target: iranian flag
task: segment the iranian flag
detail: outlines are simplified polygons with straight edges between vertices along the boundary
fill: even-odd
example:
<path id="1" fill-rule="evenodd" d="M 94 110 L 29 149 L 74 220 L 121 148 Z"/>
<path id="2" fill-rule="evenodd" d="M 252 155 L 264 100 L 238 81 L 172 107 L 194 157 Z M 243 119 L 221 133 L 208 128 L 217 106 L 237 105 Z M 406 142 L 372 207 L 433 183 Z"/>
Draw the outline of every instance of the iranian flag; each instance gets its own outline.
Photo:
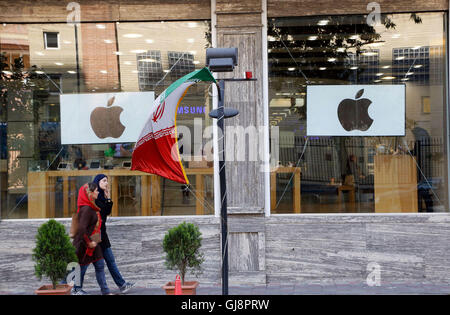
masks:
<path id="1" fill-rule="evenodd" d="M 132 170 L 137 170 L 158 175 L 183 184 L 188 184 L 189 182 L 182 164 L 178 147 L 177 138 L 177 129 L 176 120 L 178 107 L 190 87 L 200 81 L 207 81 L 216 82 L 210 71 L 206 68 L 204 68 L 190 73 L 171 84 L 165 91 L 161 93 L 152 106 L 151 113 L 139 137 L 132 155 Z"/>

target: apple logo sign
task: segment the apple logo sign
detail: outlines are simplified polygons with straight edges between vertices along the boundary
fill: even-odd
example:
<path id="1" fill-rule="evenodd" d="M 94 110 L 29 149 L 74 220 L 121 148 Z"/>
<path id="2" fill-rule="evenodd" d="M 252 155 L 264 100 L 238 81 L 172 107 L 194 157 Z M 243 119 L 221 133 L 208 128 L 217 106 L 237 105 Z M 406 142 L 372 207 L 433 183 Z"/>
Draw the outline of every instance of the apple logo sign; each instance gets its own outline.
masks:
<path id="1" fill-rule="evenodd" d="M 346 131 L 350 131 L 355 130 L 365 131 L 369 129 L 373 122 L 368 113 L 368 109 L 372 102 L 371 100 L 364 98 L 363 99 L 359 98 L 364 94 L 364 89 L 360 89 L 355 96 L 355 100 L 351 99 L 345 99 L 341 101 L 339 105 L 337 110 L 338 118 L 342 126 Z"/>
<path id="2" fill-rule="evenodd" d="M 92 112 L 90 116 L 90 120 L 91 126 L 94 132 L 98 138 L 103 139 L 107 137 L 118 138 L 124 133 L 125 127 L 120 121 L 120 116 L 124 108 L 117 106 L 112 106 L 113 102 L 114 104 L 115 97 L 113 97 L 108 100 L 107 107 L 96 107 Z"/>

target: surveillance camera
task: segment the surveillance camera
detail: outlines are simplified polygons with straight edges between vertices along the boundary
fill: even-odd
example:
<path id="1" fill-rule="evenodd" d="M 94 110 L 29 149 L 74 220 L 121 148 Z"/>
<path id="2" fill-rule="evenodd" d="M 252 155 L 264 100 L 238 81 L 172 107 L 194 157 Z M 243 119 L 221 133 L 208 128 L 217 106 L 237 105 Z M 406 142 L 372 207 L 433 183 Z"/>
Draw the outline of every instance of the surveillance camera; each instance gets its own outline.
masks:
<path id="1" fill-rule="evenodd" d="M 206 52 L 206 64 L 212 72 L 230 72 L 234 70 L 234 68 L 237 64 L 238 58 L 237 54 L 238 52 L 237 48 L 208 48 Z"/>

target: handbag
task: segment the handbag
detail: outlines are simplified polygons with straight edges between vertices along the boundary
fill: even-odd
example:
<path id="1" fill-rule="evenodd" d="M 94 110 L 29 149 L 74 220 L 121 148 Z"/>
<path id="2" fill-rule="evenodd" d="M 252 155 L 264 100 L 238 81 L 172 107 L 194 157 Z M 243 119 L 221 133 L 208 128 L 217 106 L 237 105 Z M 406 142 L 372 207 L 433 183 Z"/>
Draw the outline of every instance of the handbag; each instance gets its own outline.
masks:
<path id="1" fill-rule="evenodd" d="M 70 238 L 74 238 L 78 232 L 78 223 L 79 225 L 78 213 L 74 213 L 72 217 L 70 229 L 69 236 Z"/>
<path id="2" fill-rule="evenodd" d="M 97 234 L 92 234 L 90 237 L 91 241 L 96 242 L 97 244 L 101 242 L 102 241 L 101 238 L 101 234 L 99 233 L 95 233 Z"/>

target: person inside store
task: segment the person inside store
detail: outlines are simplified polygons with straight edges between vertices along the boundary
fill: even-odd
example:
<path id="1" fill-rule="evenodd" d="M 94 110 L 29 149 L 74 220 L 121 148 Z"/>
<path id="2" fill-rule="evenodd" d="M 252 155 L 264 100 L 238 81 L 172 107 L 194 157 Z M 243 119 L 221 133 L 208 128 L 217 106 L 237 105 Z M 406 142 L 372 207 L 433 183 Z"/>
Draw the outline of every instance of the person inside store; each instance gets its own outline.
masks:
<path id="1" fill-rule="evenodd" d="M 87 269 L 90 264 L 94 264 L 96 278 L 103 295 L 111 295 L 110 291 L 107 285 L 104 270 L 104 261 L 102 251 L 100 246 L 98 246 L 101 241 L 101 230 L 102 222 L 100 212 L 100 208 L 96 205 L 95 201 L 98 197 L 99 192 L 97 184 L 91 183 L 82 185 L 79 191 L 77 204 L 78 208 L 78 228 L 73 241 L 81 271 L 79 287 L 76 283 L 72 289 L 72 295 L 84 295 L 88 293 L 82 290 L 84 277 Z"/>
<path id="2" fill-rule="evenodd" d="M 111 248 L 111 244 L 108 236 L 106 230 L 106 223 L 107 217 L 111 214 L 113 203 L 110 198 L 110 194 L 108 182 L 108 177 L 103 174 L 97 174 L 94 179 L 93 182 L 98 185 L 98 190 L 99 192 L 98 197 L 95 202 L 100 209 L 100 214 L 102 222 L 101 231 L 101 235 L 102 243 L 101 241 L 100 246 L 105 261 L 109 271 L 115 283 L 118 287 L 121 293 L 127 293 L 134 285 L 134 283 L 126 282 L 123 278 L 118 268 Z"/>
<path id="3" fill-rule="evenodd" d="M 418 192 L 418 212 L 433 212 L 432 185 L 432 171 L 431 148 L 432 143 L 431 138 L 427 131 L 419 126 L 415 125 L 412 131 L 415 140 L 413 149 L 411 154 L 415 156 L 417 168 Z M 424 203 L 426 207 L 422 207 Z"/>

